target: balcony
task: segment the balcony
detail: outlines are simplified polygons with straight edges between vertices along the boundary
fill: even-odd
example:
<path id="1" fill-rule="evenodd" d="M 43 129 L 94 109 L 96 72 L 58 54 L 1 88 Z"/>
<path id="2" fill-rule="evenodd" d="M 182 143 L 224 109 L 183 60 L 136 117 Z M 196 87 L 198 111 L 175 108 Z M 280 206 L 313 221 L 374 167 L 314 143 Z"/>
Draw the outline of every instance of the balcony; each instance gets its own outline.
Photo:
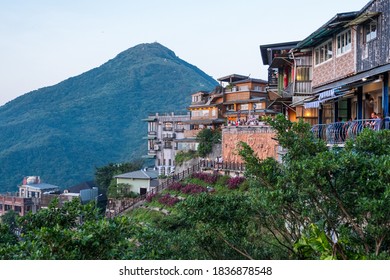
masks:
<path id="1" fill-rule="evenodd" d="M 162 140 L 163 139 L 165 141 L 173 141 L 171 140 L 175 139 L 176 136 L 175 133 L 171 133 L 173 134 L 163 134 Z"/>
<path id="2" fill-rule="evenodd" d="M 182 127 L 176 127 L 174 131 L 177 133 L 181 133 L 184 132 L 184 128 Z"/>
<path id="3" fill-rule="evenodd" d="M 173 148 L 172 144 L 166 144 L 162 147 L 165 149 L 173 149 Z"/>
<path id="4" fill-rule="evenodd" d="M 351 139 L 355 139 L 358 134 L 364 129 L 371 129 L 377 131 L 383 129 L 389 129 L 390 117 L 385 119 L 372 119 L 358 120 L 346 122 L 337 122 L 329 124 L 322 124 L 314 125 L 311 130 L 315 138 L 321 139 L 325 141 L 328 145 L 338 145 L 342 146 L 346 140 Z"/>

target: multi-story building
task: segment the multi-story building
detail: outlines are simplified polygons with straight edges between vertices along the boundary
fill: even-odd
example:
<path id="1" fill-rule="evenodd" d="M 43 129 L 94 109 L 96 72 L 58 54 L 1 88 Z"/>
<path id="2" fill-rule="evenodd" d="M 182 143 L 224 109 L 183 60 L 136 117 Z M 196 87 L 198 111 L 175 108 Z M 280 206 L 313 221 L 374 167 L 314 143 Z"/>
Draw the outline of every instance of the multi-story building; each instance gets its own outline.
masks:
<path id="1" fill-rule="evenodd" d="M 167 114 L 161 114 L 157 113 L 154 115 L 149 115 L 148 118 L 144 119 L 148 124 L 148 136 L 142 137 L 148 141 L 148 154 L 142 157 L 147 158 L 154 159 L 154 163 L 159 175 L 168 175 L 174 172 L 175 168 L 175 158 L 177 151 L 181 150 L 185 151 L 190 150 L 196 150 L 197 146 L 193 138 L 189 138 L 185 136 L 185 131 L 190 131 L 190 125 L 186 122 L 190 120 L 190 113 L 176 115 L 175 113 Z"/>
<path id="2" fill-rule="evenodd" d="M 313 124 L 317 122 L 317 110 L 309 110 L 303 111 L 303 101 L 313 99 L 312 87 L 311 85 L 313 77 L 312 70 L 312 54 L 311 49 L 303 49 L 298 52 L 293 52 L 299 41 L 292 42 L 287 42 L 260 46 L 260 50 L 264 66 L 268 64 L 268 96 L 272 103 L 281 107 L 279 110 L 291 121 L 295 121 L 299 118 L 303 118 L 305 121 Z"/>
<path id="3" fill-rule="evenodd" d="M 388 73 L 390 69 L 390 29 L 388 22 L 390 15 L 390 1 L 376 0 L 371 0 L 361 11 L 338 14 L 327 23 L 297 45 L 297 49 L 304 48 L 312 48 L 314 55 L 313 60 L 314 64 L 313 73 L 313 93 L 317 96 L 317 100 L 305 104 L 305 108 L 312 107 L 318 109 L 319 123 L 329 124 L 343 120 L 354 119 L 358 120 L 369 119 L 373 113 L 379 114 L 383 117 L 389 117 L 388 80 Z M 322 51 L 325 47 L 328 50 L 326 54 Z"/>
<path id="4" fill-rule="evenodd" d="M 218 79 L 221 85 L 211 92 L 197 92 L 192 95 L 192 102 L 188 108 L 191 113 L 191 119 L 187 123 L 191 124 L 195 135 L 197 130 L 207 127 L 212 128 L 217 128 L 224 124 L 240 121 L 241 124 L 244 124 L 251 120 L 258 119 L 260 116 L 268 114 L 275 114 L 275 105 L 269 102 L 267 91 L 266 91 L 268 83 L 264 80 L 251 78 L 241 75 L 233 74 Z"/>
<path id="5" fill-rule="evenodd" d="M 308 57 L 307 70 L 301 69 L 311 75 L 311 86 L 307 96 L 286 106 L 296 111 L 296 117 L 301 117 L 311 116 L 310 123 L 317 123 L 318 135 L 328 141 L 343 141 L 353 134 L 357 127 L 361 130 L 367 122 L 365 119 L 378 118 L 381 125 L 376 127 L 388 128 L 389 112 L 390 105 L 388 96 L 390 63 L 390 27 L 388 23 L 390 16 L 390 2 L 385 0 L 371 0 L 359 11 L 350 12 L 337 14 L 314 32 L 294 46 L 289 46 L 290 50 L 285 49 L 284 66 L 290 65 L 292 81 L 298 82 L 299 77 L 298 64 L 298 57 L 303 55 L 306 61 Z M 264 64 L 276 66 L 276 56 L 270 64 L 264 57 L 263 52 L 269 49 L 278 50 L 278 44 L 261 46 Z M 294 90 L 292 98 L 296 97 L 298 92 Z M 341 125 L 347 120 L 349 125 Z M 353 119 L 353 125 L 349 124 Z M 280 45 L 285 46 L 282 42 Z"/>
<path id="6" fill-rule="evenodd" d="M 18 186 L 20 190 L 16 193 L 12 193 L 4 194 L 0 195 L 0 216 L 11 210 L 15 211 L 17 213 L 22 216 L 23 216 L 30 211 L 34 213 L 43 207 L 47 206 L 51 199 L 48 199 L 48 195 L 53 194 L 59 194 L 61 189 L 57 186 L 41 182 L 40 176 L 28 176 L 24 178 L 22 184 Z"/>
<path id="7" fill-rule="evenodd" d="M 259 79 L 251 78 L 241 75 L 233 74 L 218 79 L 223 89 L 222 92 L 222 116 L 228 121 L 241 121 L 241 123 L 246 123 L 251 120 L 256 119 L 263 115 L 270 114 L 274 114 L 275 110 L 269 106 L 268 94 L 266 90 L 268 85 L 267 81 Z"/>

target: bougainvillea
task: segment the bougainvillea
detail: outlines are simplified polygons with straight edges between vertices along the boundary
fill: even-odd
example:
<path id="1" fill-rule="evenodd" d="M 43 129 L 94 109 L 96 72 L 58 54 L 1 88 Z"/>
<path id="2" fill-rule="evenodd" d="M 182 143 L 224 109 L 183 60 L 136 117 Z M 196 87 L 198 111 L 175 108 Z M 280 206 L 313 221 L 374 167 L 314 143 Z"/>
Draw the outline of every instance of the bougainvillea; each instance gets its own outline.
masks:
<path id="1" fill-rule="evenodd" d="M 201 180 L 207 183 L 211 184 L 215 184 L 218 179 L 219 175 L 215 174 L 204 173 L 202 172 L 192 173 L 192 178 L 196 178 Z"/>
<path id="2" fill-rule="evenodd" d="M 152 202 L 153 200 L 157 195 L 157 193 L 148 193 L 146 197 L 146 201 L 148 202 Z"/>
<path id="3" fill-rule="evenodd" d="M 181 191 L 182 193 L 187 194 L 197 194 L 203 192 L 207 192 L 207 188 L 194 184 L 188 184 L 182 188 Z"/>
<path id="4" fill-rule="evenodd" d="M 176 191 L 180 191 L 183 187 L 183 185 L 178 182 L 174 182 L 168 186 L 167 189 L 169 190 Z"/>
<path id="5" fill-rule="evenodd" d="M 243 177 L 234 177 L 230 178 L 227 182 L 229 190 L 230 189 L 236 189 L 239 185 L 245 181 L 245 178 Z"/>
<path id="6" fill-rule="evenodd" d="M 167 206 L 171 206 L 170 207 L 175 205 L 176 203 L 180 201 L 177 197 L 171 196 L 170 194 L 166 194 L 162 196 L 158 199 L 158 202 Z"/>

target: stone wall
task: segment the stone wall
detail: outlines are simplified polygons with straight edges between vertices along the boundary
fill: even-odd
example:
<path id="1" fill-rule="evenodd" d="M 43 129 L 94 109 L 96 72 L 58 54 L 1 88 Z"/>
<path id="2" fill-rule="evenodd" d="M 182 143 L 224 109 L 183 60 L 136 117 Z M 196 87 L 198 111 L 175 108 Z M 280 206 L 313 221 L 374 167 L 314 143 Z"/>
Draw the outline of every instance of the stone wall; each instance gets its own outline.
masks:
<path id="1" fill-rule="evenodd" d="M 268 157 L 272 157 L 278 160 L 279 159 L 278 150 L 279 145 L 277 141 L 272 138 L 275 138 L 275 133 L 270 126 L 259 126 L 253 127 L 239 126 L 237 127 L 227 127 L 223 128 L 222 135 L 222 157 L 225 162 L 235 162 L 239 163 L 243 162 L 241 158 L 238 154 L 237 146 L 240 141 L 244 142 L 248 144 L 253 149 L 255 153 L 260 159 L 264 159 Z"/>

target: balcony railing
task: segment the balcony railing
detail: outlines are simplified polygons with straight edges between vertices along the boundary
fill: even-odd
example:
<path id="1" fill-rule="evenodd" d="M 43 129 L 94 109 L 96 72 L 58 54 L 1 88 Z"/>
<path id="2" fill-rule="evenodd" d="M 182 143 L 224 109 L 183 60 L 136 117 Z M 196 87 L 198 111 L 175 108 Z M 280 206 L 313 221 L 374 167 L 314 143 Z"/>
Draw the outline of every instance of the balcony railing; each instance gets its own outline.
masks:
<path id="1" fill-rule="evenodd" d="M 351 139 L 355 139 L 358 134 L 364 129 L 371 129 L 377 131 L 383 129 L 389 129 L 390 119 L 386 118 L 387 119 L 369 119 L 359 120 L 344 122 L 337 122 L 329 124 L 322 124 L 314 125 L 311 130 L 314 136 L 315 137 L 324 140 L 328 144 L 344 144 L 346 140 Z"/>

